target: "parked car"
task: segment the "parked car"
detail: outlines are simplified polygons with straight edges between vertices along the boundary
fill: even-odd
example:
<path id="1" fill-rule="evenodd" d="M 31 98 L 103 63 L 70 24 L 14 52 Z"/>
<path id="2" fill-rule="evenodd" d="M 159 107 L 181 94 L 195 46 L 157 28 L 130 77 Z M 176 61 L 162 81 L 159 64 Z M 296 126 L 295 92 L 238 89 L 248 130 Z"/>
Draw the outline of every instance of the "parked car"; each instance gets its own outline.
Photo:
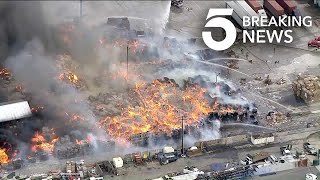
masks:
<path id="1" fill-rule="evenodd" d="M 312 40 L 308 42 L 308 46 L 311 47 L 315 47 L 320 48 L 320 41 L 314 40 Z"/>
<path id="2" fill-rule="evenodd" d="M 320 36 L 316 36 L 314 40 L 319 41 L 320 41 Z"/>
<path id="3" fill-rule="evenodd" d="M 315 147 L 309 143 L 308 142 L 303 144 L 305 150 L 312 155 L 317 155 L 317 151 Z"/>

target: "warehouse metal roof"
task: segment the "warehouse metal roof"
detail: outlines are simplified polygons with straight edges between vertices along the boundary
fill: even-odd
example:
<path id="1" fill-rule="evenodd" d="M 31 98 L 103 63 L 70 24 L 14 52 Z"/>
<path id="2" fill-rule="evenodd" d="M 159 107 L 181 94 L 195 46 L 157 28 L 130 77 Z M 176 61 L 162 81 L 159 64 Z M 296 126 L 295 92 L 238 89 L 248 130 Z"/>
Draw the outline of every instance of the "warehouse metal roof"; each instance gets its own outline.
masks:
<path id="1" fill-rule="evenodd" d="M 1 103 L 0 106 L 0 123 L 3 122 L 9 121 L 16 120 L 29 117 L 33 114 L 32 113 L 30 107 L 27 101 L 21 101 L 19 102 L 15 102 Z"/>

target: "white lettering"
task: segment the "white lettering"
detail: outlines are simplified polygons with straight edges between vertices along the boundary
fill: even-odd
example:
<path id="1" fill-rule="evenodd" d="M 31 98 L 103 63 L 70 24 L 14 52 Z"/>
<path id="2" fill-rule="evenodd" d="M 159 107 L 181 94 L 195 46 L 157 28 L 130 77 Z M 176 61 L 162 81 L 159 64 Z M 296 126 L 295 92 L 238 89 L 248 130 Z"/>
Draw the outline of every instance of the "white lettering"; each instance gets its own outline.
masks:
<path id="1" fill-rule="evenodd" d="M 250 17 L 246 16 L 244 16 L 243 19 L 243 27 L 247 27 L 251 26 L 250 19 Z"/>
<path id="2" fill-rule="evenodd" d="M 279 17 L 279 21 L 278 25 L 279 27 L 284 26 L 282 27 L 287 27 L 287 23 L 286 25 L 287 20 L 287 16 L 284 17 L 282 16 Z"/>
<path id="3" fill-rule="evenodd" d="M 258 30 L 256 31 L 257 33 L 257 43 L 266 43 L 266 40 L 261 38 L 265 38 L 266 37 L 265 34 L 266 30 Z"/>
<path id="4" fill-rule="evenodd" d="M 275 38 L 278 44 L 279 42 L 280 44 L 281 40 L 283 34 L 283 30 L 280 31 L 280 34 L 278 34 L 276 30 L 273 30 L 271 34 L 270 31 L 267 31 L 267 36 L 269 40 L 269 42 L 273 42 L 274 40 Z"/>
<path id="5" fill-rule="evenodd" d="M 243 43 L 246 43 L 247 41 L 246 42 L 247 38 L 248 38 L 251 43 L 254 43 L 255 31 L 253 30 L 252 29 L 250 33 L 246 30 L 244 30 L 243 33 Z"/>
<path id="6" fill-rule="evenodd" d="M 303 18 L 303 22 L 304 26 L 309 27 L 313 26 L 312 25 L 312 21 L 311 18 L 312 20 L 311 16 L 306 16 Z"/>
<path id="7" fill-rule="evenodd" d="M 278 26 L 278 24 L 274 16 L 271 16 L 268 26 L 270 26 L 275 25 L 273 26 Z"/>
<path id="8" fill-rule="evenodd" d="M 288 31 L 285 31 L 285 37 L 286 37 L 290 40 L 284 40 L 285 43 L 292 43 L 293 42 L 293 38 L 292 35 L 289 35 L 294 31 L 290 30 L 286 30 Z"/>
<path id="9" fill-rule="evenodd" d="M 260 20 L 260 26 L 263 27 L 269 26 L 268 25 L 268 17 L 266 16 L 262 16 Z"/>
<path id="10" fill-rule="evenodd" d="M 252 19 L 252 26 L 255 27 L 259 27 L 259 17 L 257 16 L 253 16 Z"/>

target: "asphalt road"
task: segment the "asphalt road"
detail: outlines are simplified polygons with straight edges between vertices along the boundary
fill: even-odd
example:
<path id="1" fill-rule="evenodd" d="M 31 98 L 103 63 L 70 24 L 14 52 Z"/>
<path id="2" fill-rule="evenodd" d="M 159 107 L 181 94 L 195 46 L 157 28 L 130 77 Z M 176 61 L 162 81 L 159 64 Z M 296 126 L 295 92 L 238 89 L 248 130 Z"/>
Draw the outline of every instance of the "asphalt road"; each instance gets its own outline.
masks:
<path id="1" fill-rule="evenodd" d="M 273 175 L 258 177 L 253 178 L 253 179 L 260 180 L 305 180 L 305 175 L 309 173 L 312 173 L 317 175 L 320 172 L 314 167 L 303 167 L 305 168 L 301 168 L 285 171 L 279 172 Z"/>

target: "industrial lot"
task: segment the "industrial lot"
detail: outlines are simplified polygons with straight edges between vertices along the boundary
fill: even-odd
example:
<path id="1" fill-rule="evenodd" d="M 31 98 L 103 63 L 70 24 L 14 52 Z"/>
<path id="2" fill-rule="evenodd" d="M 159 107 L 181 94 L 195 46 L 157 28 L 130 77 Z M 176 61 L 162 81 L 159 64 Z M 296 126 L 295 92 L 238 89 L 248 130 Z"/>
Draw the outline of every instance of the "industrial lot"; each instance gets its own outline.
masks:
<path id="1" fill-rule="evenodd" d="M 0 2 L 0 92 L 0 179 L 66 179 L 164 180 L 227 179 L 275 179 L 316 180 L 320 175 L 320 20 L 320 0 L 289 0 L 193 1 L 173 0 L 169 1 L 34 1 L 30 2 L 8 1 Z M 237 41 L 227 50 L 215 51 L 207 47 L 202 38 L 207 15 L 210 8 L 232 8 L 234 13 L 228 19 L 237 27 Z M 272 26 L 268 27 L 243 26 L 243 16 L 266 18 L 302 18 L 310 16 L 312 25 L 285 27 Z M 243 33 L 251 28 L 276 32 L 292 30 L 293 43 L 271 41 L 263 44 L 243 42 Z M 226 33 L 220 28 L 211 28 L 213 39 L 222 40 Z"/>

